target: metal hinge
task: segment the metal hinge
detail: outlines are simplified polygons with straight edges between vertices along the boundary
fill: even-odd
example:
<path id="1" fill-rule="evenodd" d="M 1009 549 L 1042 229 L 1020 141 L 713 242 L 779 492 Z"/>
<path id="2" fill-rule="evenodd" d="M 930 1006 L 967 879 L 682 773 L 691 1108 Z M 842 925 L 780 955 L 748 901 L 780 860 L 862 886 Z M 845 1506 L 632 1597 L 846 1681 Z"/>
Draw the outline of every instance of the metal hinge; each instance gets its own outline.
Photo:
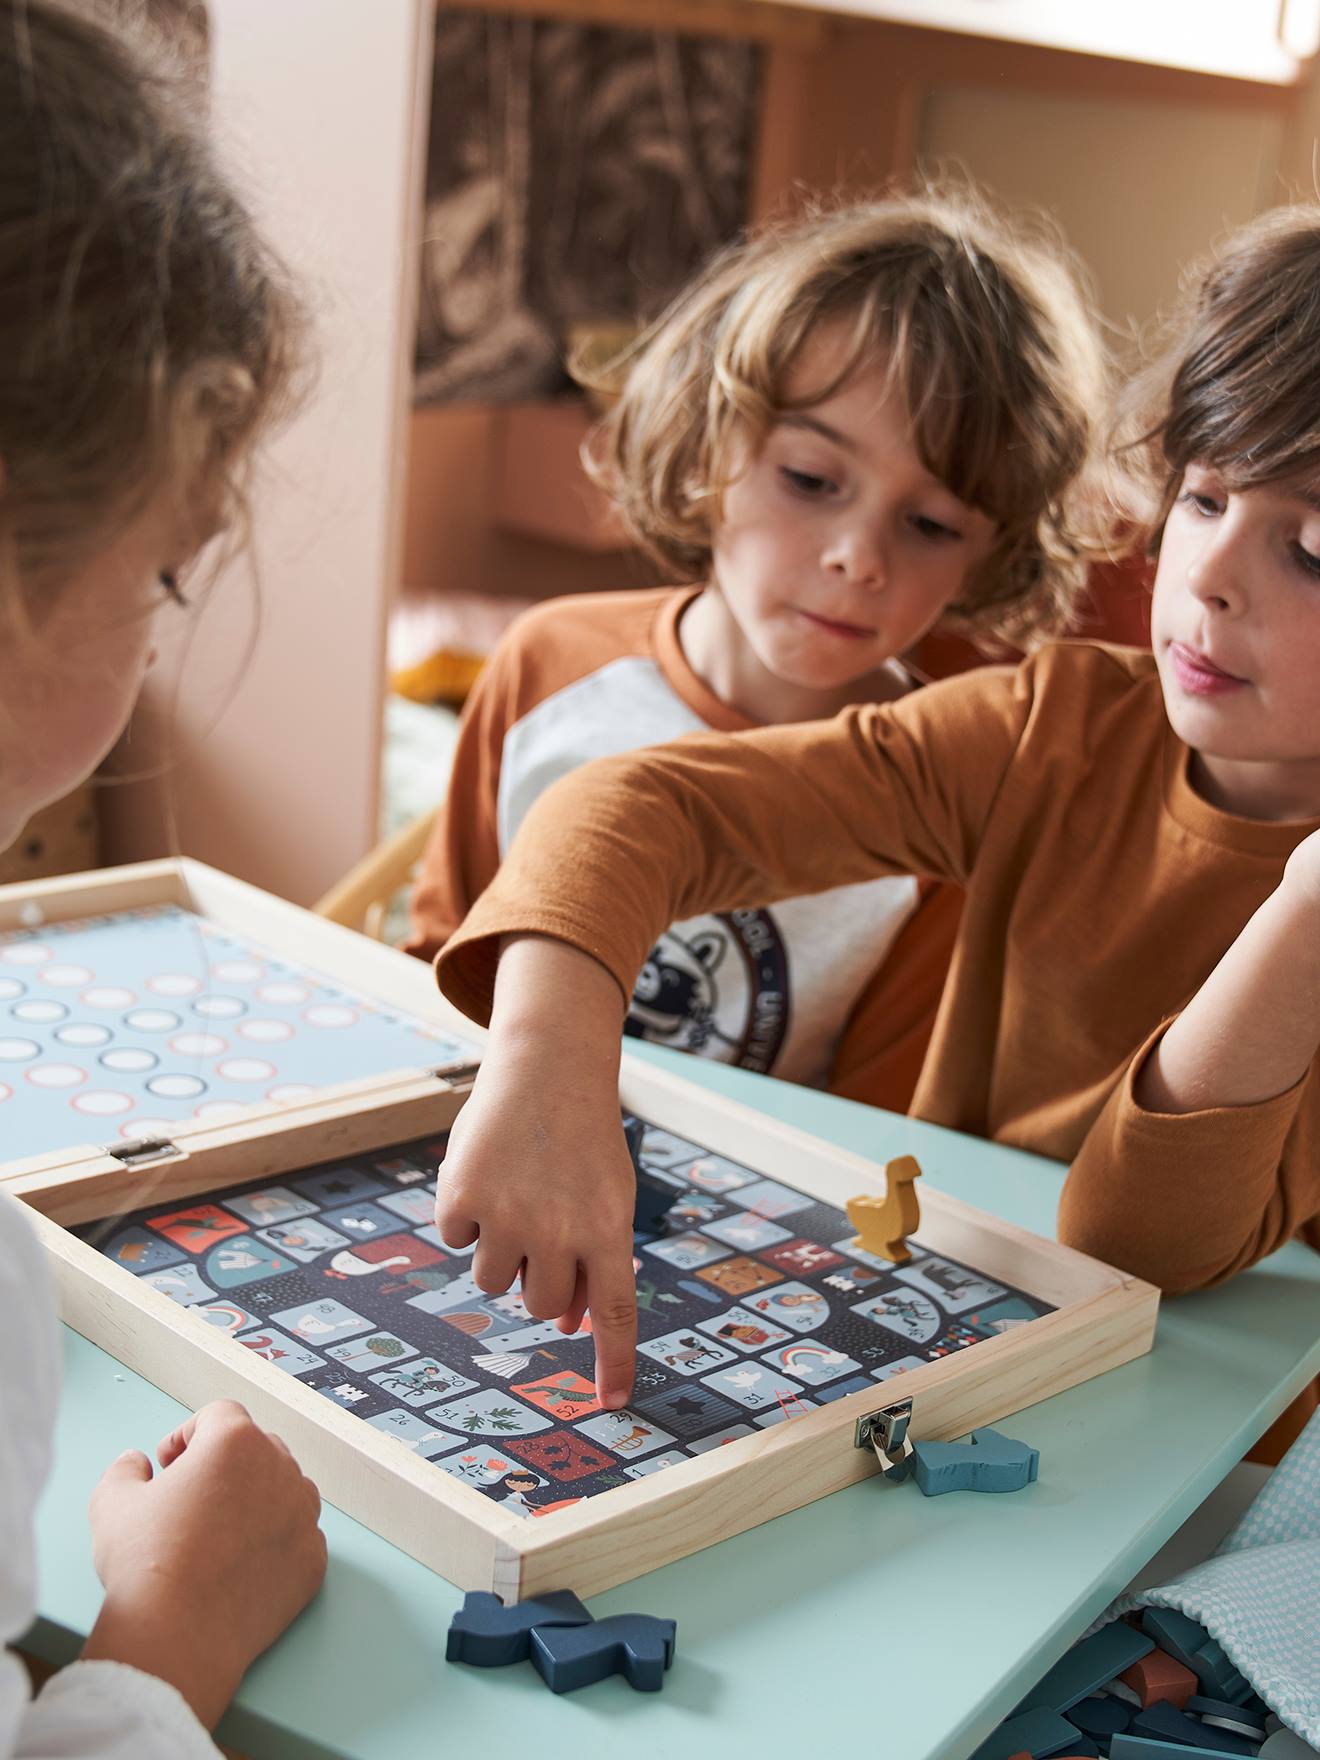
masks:
<path id="1" fill-rule="evenodd" d="M 434 1078 L 445 1081 L 451 1089 L 460 1092 L 470 1092 L 480 1068 L 479 1060 L 461 1060 L 444 1065 L 434 1066 L 427 1072 Z"/>
<path id="2" fill-rule="evenodd" d="M 161 1138 L 144 1138 L 131 1143 L 104 1146 L 102 1152 L 126 1166 L 134 1168 L 149 1165 L 159 1161 L 182 1156 L 183 1152 L 172 1140 Z"/>
<path id="3" fill-rule="evenodd" d="M 890 1483 L 900 1483 L 909 1476 L 912 1468 L 913 1446 L 907 1435 L 912 1413 L 912 1402 L 909 1398 L 863 1416 L 856 1422 L 854 1444 L 859 1449 L 872 1448 L 880 1464 L 882 1478 Z"/>

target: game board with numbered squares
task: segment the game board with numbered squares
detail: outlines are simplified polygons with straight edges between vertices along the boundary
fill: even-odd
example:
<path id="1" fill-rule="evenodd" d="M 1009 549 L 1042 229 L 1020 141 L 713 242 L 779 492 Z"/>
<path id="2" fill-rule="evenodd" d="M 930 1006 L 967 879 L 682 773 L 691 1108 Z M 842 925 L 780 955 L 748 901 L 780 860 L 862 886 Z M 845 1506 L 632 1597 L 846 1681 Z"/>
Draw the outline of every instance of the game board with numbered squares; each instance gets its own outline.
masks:
<path id="1" fill-rule="evenodd" d="M 441 1064 L 473 1050 L 431 1023 L 386 1006 L 177 905 L 163 904 L 0 933 L 0 1138 L 6 1163 L 88 1139 L 96 1142 L 167 1135 L 182 1121 L 228 1118 L 253 1104 L 297 1101 L 326 1086 L 398 1069 Z"/>
<path id="2" fill-rule="evenodd" d="M 433 1224 L 433 1196 L 445 1138 L 431 1138 L 255 1184 L 234 1186 L 198 1202 L 162 1204 L 78 1230 L 100 1252 L 290 1375 L 519 1516 L 541 1515 L 679 1463 L 1002 1333 L 1051 1310 L 1048 1304 L 913 1243 L 912 1262 L 897 1267 L 857 1249 L 844 1212 L 658 1128 L 646 1127 L 640 1163 L 674 1188 L 675 1203 L 662 1234 L 635 1237 L 640 1342 L 634 1399 L 627 1411 L 603 1412 L 594 1397 L 590 1335 L 568 1338 L 529 1315 L 514 1292 L 491 1298 L 475 1287 L 467 1253 L 447 1248 Z"/>

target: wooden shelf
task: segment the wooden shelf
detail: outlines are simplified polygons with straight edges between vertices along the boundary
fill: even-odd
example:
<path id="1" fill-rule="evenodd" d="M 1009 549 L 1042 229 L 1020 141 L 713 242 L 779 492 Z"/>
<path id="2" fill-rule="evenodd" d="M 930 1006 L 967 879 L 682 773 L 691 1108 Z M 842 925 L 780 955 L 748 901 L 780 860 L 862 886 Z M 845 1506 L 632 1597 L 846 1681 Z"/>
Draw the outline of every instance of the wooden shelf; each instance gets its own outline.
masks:
<path id="1" fill-rule="evenodd" d="M 810 50 L 818 45 L 830 28 L 824 13 L 773 0 L 464 0 L 469 9 L 643 30 L 739 38 Z"/>
<path id="2" fill-rule="evenodd" d="M 1108 0 L 1102 7 L 1072 0 L 467 0 L 481 10 L 638 29 L 737 37 L 805 51 L 819 48 L 840 22 L 851 19 L 910 26 L 1272 86 L 1294 86 L 1320 45 L 1320 0 L 1238 0 L 1217 12 L 1209 29 L 1203 0 Z"/>
<path id="3" fill-rule="evenodd" d="M 526 536 L 591 552 L 620 552 L 633 548 L 608 498 L 590 482 L 581 464 L 580 451 L 591 425 L 591 413 L 580 401 L 568 399 L 559 402 L 510 405 L 499 412 L 494 519 L 501 528 Z"/>
<path id="4" fill-rule="evenodd" d="M 801 12 L 923 27 L 1198 73 L 1281 86 L 1295 85 L 1320 44 L 1320 3 L 1316 0 L 1235 0 L 1232 6 L 1215 9 L 1212 26 L 1202 0 L 1107 0 L 1103 6 L 1056 0 L 792 0 L 792 8 Z M 765 10 L 782 9 L 786 0 L 757 0 Z"/>

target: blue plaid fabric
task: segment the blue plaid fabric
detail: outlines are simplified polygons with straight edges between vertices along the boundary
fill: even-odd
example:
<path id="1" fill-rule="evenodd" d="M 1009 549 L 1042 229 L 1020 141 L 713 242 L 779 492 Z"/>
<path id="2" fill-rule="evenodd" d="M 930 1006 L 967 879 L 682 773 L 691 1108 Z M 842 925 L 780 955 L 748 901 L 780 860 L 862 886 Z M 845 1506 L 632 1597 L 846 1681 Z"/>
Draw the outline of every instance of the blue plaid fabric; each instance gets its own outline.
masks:
<path id="1" fill-rule="evenodd" d="M 1252 1504 L 1210 1559 L 1181 1573 L 1167 1584 L 1122 1596 L 1109 1607 L 1100 1624 L 1143 1605 L 1176 1609 L 1202 1625 L 1282 1722 L 1313 1747 L 1320 1747 L 1320 1415 L 1318 1411 Z"/>

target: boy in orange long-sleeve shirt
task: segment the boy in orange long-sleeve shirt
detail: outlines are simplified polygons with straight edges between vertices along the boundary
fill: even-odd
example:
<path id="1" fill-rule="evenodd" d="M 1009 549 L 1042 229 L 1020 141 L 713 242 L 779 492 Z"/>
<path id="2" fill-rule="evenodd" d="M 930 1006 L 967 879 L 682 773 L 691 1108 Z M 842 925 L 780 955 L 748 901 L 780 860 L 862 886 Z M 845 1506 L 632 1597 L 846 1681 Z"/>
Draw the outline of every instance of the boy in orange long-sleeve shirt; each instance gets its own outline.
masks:
<path id="1" fill-rule="evenodd" d="M 1102 359 L 1084 302 L 1056 253 L 1009 231 L 961 197 L 918 195 L 861 204 L 767 231 L 721 255 L 633 351 L 621 396 L 602 429 L 600 471 L 635 535 L 691 586 L 556 600 L 519 619 L 493 657 L 465 709 L 450 788 L 413 893 L 411 952 L 433 957 L 492 878 L 528 812 L 547 787 L 588 760 L 703 730 L 727 733 L 832 715 L 848 703 L 899 701 L 919 684 L 900 659 L 940 617 L 1027 643 L 1058 627 L 1085 579 L 1082 494 Z M 900 871 L 808 896 L 747 896 L 736 910 L 689 913 L 658 928 L 632 992 L 626 1033 L 798 1082 L 861 1084 L 870 1103 L 906 1111 L 923 1058 L 958 925 L 959 890 Z M 736 411 L 721 391 L 731 361 L 743 378 Z"/>
<path id="2" fill-rule="evenodd" d="M 1297 1233 L 1320 1247 L 1320 880 L 1320 431 L 1313 416 L 1320 373 L 1320 208 L 1272 214 L 1239 234 L 1198 287 L 1182 336 L 1164 358 L 1149 443 L 1160 500 L 1152 655 L 1083 644 L 1060 644 L 1023 663 L 931 687 L 897 704 L 848 710 L 831 723 L 688 740 L 582 770 L 539 803 L 500 874 L 438 963 L 442 987 L 473 1015 L 491 1014 L 493 1036 L 477 1089 L 455 1130 L 436 1215 L 451 1244 L 477 1242 L 476 1277 L 486 1290 L 504 1289 L 524 1263 L 523 1300 L 570 1330 L 591 1303 L 602 1398 L 621 1404 L 632 1381 L 631 1170 L 619 1132 L 615 1078 L 622 998 L 658 924 L 694 908 L 734 908 L 750 892 L 809 891 L 900 868 L 967 883 L 967 900 L 949 981 L 913 1109 L 920 1116 L 1072 1161 L 1059 1212 L 1061 1238 L 1177 1291 L 1229 1277 Z"/>

